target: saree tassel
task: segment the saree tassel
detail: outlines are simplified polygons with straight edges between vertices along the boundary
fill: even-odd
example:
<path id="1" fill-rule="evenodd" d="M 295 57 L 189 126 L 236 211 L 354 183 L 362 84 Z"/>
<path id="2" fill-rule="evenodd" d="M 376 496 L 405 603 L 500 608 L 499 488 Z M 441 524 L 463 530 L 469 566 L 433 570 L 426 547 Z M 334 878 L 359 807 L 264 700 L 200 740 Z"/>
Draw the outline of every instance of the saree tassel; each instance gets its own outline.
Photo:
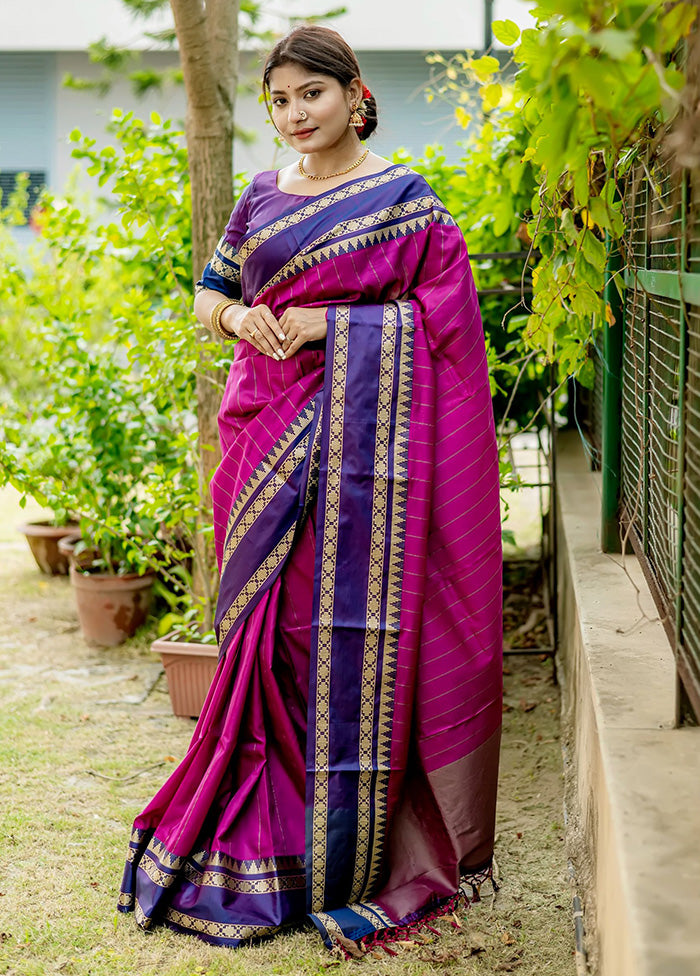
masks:
<path id="1" fill-rule="evenodd" d="M 390 955 L 397 955 L 397 951 L 390 948 L 392 944 L 409 948 L 430 944 L 441 936 L 441 932 L 430 923 L 448 915 L 453 915 L 458 904 L 459 893 L 427 912 L 417 912 L 403 919 L 400 925 L 373 932 L 352 944 L 360 951 L 360 955 L 349 954 L 345 944 L 351 941 L 344 938 L 340 946 L 346 953 L 346 960 L 360 957 L 363 951 L 374 956 L 374 949 L 382 949 Z M 461 928 L 461 924 L 456 925 L 452 922 L 453 927 Z"/>

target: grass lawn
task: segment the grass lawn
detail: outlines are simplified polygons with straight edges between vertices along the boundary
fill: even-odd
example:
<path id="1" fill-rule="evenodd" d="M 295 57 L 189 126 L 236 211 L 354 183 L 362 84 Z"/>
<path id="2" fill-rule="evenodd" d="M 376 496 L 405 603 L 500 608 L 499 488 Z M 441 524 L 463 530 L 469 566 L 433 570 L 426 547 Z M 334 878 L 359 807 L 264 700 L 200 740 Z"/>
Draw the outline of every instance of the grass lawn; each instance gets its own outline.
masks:
<path id="1" fill-rule="evenodd" d="M 283 934 L 261 944 L 228 951 L 162 929 L 146 934 L 115 908 L 131 823 L 186 750 L 194 723 L 173 718 L 159 663 L 150 654 L 148 633 L 116 649 L 90 649 L 80 636 L 68 580 L 41 576 L 13 526 L 24 518 L 13 492 L 0 492 L 0 973 L 10 976 L 176 976 L 343 973 L 358 963 L 341 961 L 324 948 L 314 929 Z M 426 944 L 401 948 L 396 958 L 382 953 L 359 962 L 382 976 L 443 973 L 470 974 L 517 972 L 523 976 L 574 976 L 570 896 L 563 843 L 561 759 L 558 738 L 559 701 L 548 661 L 514 658 L 508 666 L 497 849 L 503 887 L 493 902 L 487 884 L 484 901 L 459 914 L 463 928 L 456 930 L 447 919 L 437 923 L 443 937 Z"/>

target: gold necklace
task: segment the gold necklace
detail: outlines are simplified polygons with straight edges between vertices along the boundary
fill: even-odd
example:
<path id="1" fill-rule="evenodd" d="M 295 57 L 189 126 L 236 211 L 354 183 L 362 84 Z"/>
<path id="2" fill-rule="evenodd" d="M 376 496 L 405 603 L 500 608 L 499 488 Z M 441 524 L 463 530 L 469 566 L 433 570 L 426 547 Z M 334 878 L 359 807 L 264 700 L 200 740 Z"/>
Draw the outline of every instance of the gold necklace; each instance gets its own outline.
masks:
<path id="1" fill-rule="evenodd" d="M 300 175 L 311 180 L 325 180 L 346 174 L 353 170 L 362 164 L 369 154 L 369 149 L 366 149 L 364 153 L 354 162 L 348 168 L 338 172 L 322 176 L 309 174 L 304 170 L 303 163 L 303 157 L 300 157 L 298 165 Z"/>

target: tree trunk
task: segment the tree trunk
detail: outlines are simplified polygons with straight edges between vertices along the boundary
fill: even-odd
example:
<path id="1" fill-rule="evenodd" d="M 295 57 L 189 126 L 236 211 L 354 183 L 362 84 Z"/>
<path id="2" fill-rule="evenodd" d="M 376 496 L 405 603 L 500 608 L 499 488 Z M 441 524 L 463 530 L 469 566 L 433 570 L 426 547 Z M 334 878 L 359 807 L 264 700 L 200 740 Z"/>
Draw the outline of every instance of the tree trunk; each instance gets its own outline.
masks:
<path id="1" fill-rule="evenodd" d="M 177 36 L 187 101 L 185 125 L 192 196 L 192 231 L 193 277 L 196 281 L 212 254 L 232 209 L 233 140 L 235 95 L 238 77 L 238 17 L 240 0 L 170 0 Z M 221 457 L 216 420 L 225 376 L 214 369 L 202 348 L 197 376 L 198 449 L 201 510 L 199 529 L 212 523 L 209 480 Z M 212 538 L 198 530 L 195 535 L 195 593 L 205 601 L 204 630 L 211 629 L 217 574 Z M 212 339 L 207 330 L 199 328 L 199 339 Z"/>

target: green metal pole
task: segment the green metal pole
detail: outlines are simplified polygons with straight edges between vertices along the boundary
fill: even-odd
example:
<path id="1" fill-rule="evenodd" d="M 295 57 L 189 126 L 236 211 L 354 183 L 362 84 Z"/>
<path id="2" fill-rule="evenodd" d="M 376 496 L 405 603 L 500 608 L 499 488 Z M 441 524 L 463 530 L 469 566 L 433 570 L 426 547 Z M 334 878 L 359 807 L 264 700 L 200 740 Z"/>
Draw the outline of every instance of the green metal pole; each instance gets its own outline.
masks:
<path id="1" fill-rule="evenodd" d="M 485 0 L 484 5 L 484 52 L 490 49 L 493 42 L 492 24 L 493 20 L 493 14 L 494 0 Z"/>
<path id="2" fill-rule="evenodd" d="M 611 311 L 614 324 L 607 322 L 604 327 L 602 461 L 601 459 L 602 477 L 601 545 L 604 552 L 621 552 L 621 544 L 618 517 L 620 498 L 621 468 L 621 381 L 624 319 L 623 302 L 620 294 L 622 258 L 618 245 L 607 237 L 608 252 L 604 298 Z"/>

